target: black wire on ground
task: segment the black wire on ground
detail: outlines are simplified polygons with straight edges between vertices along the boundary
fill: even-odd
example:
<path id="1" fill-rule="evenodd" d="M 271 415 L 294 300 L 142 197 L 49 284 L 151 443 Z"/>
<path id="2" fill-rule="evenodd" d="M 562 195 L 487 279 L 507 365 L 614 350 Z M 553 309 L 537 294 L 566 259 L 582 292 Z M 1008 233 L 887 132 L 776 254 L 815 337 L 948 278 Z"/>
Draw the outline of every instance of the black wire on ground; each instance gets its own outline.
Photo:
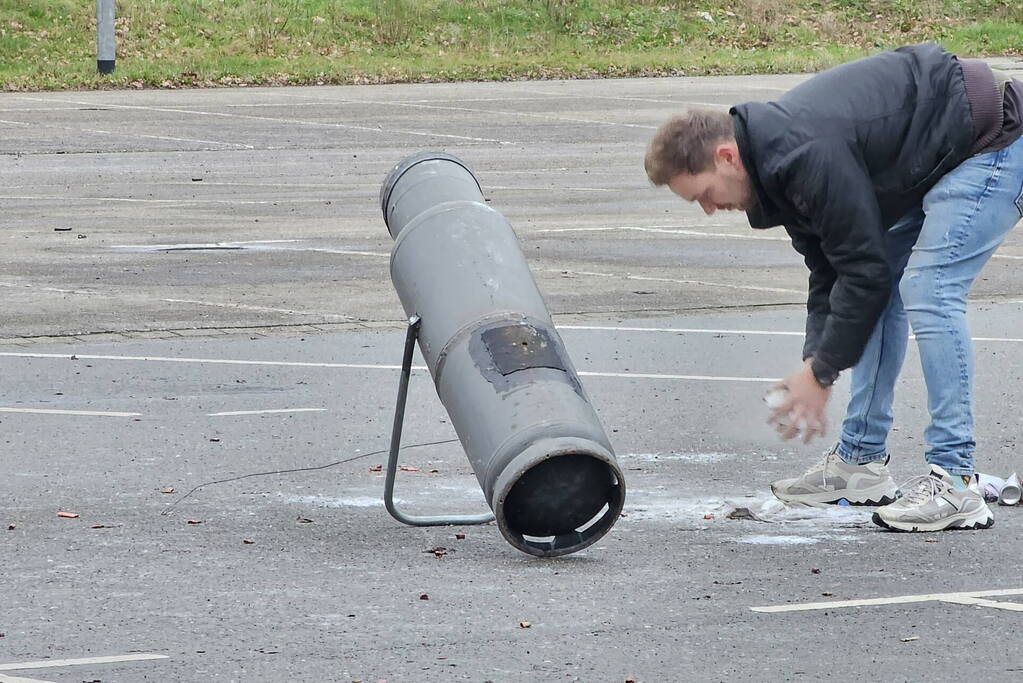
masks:
<path id="1" fill-rule="evenodd" d="M 164 516 L 168 515 L 182 502 L 198 490 L 208 486 L 232 482 L 254 477 L 321 470 L 360 459 L 389 452 L 389 448 L 353 456 L 323 465 L 308 467 L 253 473 L 225 479 L 206 482 L 196 486 L 182 496 L 165 510 L 159 513 Z M 457 438 L 439 441 L 419 443 L 400 447 L 399 451 L 415 448 L 456 442 Z"/>

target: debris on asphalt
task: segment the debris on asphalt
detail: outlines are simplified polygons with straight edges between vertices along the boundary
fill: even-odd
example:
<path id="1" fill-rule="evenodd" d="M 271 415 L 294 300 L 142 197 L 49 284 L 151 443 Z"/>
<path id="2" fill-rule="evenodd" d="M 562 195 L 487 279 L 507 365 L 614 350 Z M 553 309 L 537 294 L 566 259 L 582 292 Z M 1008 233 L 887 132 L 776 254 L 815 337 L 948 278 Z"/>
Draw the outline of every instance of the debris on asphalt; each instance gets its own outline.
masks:
<path id="1" fill-rule="evenodd" d="M 254 544 L 256 542 L 250 539 L 243 539 L 243 544 L 249 545 Z"/>
<path id="2" fill-rule="evenodd" d="M 726 516 L 727 519 L 742 520 L 763 521 L 747 507 L 738 507 L 730 511 Z"/>
<path id="3" fill-rule="evenodd" d="M 187 524 L 190 525 L 195 525 L 202 524 L 204 520 L 187 520 Z"/>
<path id="4" fill-rule="evenodd" d="M 16 529 L 16 525 L 12 523 L 8 525 L 7 530 L 9 531 L 14 530 Z"/>
<path id="5" fill-rule="evenodd" d="M 420 471 L 420 468 L 413 466 L 401 466 L 398 468 L 402 471 L 411 472 L 416 472 Z"/>
<path id="6" fill-rule="evenodd" d="M 715 519 L 715 515 L 711 513 L 707 513 L 703 515 L 703 519 L 707 520 L 711 520 Z"/>
<path id="7" fill-rule="evenodd" d="M 381 472 L 382 470 L 382 465 L 378 464 L 370 467 L 369 466 L 369 471 L 372 472 Z"/>
<path id="8" fill-rule="evenodd" d="M 61 232 L 67 232 L 72 230 L 72 227 L 68 226 L 62 226 L 60 227 L 56 227 L 55 226 L 54 231 Z"/>
<path id="9" fill-rule="evenodd" d="M 811 568 L 810 571 L 814 574 L 819 574 L 821 573 L 821 569 L 817 568 Z"/>
<path id="10" fill-rule="evenodd" d="M 422 600 L 428 600 L 430 599 L 428 594 L 424 593 L 422 594 L 420 594 L 419 599 Z"/>
<path id="11" fill-rule="evenodd" d="M 308 524 L 313 523 L 313 520 L 305 517 L 300 516 L 296 518 L 296 522 L 302 524 Z"/>
<path id="12" fill-rule="evenodd" d="M 166 487 L 160 489 L 160 493 L 167 494 L 172 494 L 176 492 L 176 489 L 173 487 Z"/>
<path id="13" fill-rule="evenodd" d="M 80 514 L 72 512 L 59 511 L 57 514 L 58 517 L 65 518 L 78 518 Z"/>
<path id="14" fill-rule="evenodd" d="M 531 627 L 531 622 L 527 621 L 520 621 L 519 623 L 519 627 L 525 629 L 527 629 Z"/>
<path id="15" fill-rule="evenodd" d="M 901 641 L 904 642 L 909 642 L 919 640 L 919 636 L 912 636 L 910 637 L 902 638 Z"/>
<path id="16" fill-rule="evenodd" d="M 431 549 L 425 550 L 422 552 L 426 553 L 430 553 L 434 554 L 438 558 L 446 555 L 448 551 L 445 547 L 438 546 Z"/>
<path id="17" fill-rule="evenodd" d="M 454 537 L 458 540 L 464 540 L 466 537 L 464 533 L 456 533 Z"/>

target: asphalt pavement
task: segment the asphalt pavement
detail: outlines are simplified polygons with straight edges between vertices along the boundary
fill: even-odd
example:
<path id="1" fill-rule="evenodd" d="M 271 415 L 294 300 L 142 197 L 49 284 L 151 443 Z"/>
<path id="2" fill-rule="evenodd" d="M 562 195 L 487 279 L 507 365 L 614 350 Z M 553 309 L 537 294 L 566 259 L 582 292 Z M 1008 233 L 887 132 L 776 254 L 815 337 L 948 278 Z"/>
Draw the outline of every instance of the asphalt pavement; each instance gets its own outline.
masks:
<path id="1" fill-rule="evenodd" d="M 995 527 L 978 533 L 894 534 L 873 526 L 869 509 L 786 507 L 771 498 L 769 482 L 804 470 L 830 443 L 781 443 L 767 425 L 762 394 L 799 363 L 806 268 L 779 231 L 752 232 L 741 213 L 706 215 L 645 181 L 643 147 L 658 124 L 688 104 L 715 106 L 776 96 L 806 76 L 776 76 L 323 87 L 0 94 L 0 287 L 4 301 L 0 348 L 0 681 L 638 681 L 1014 679 L 1023 673 L 1016 632 L 1023 614 L 1023 508 L 995 508 Z M 390 240 L 380 215 L 378 190 L 388 170 L 409 153 L 433 149 L 456 154 L 474 168 L 491 206 L 508 217 L 623 468 L 627 486 L 626 512 L 610 532 L 591 548 L 559 559 L 536 559 L 512 548 L 493 525 L 413 529 L 390 518 L 381 497 L 406 322 L 387 274 Z M 1014 231 L 973 288 L 971 321 L 977 359 L 978 468 L 997 475 L 1023 471 L 1018 413 L 1023 397 L 1023 237 Z M 401 509 L 415 513 L 484 512 L 483 496 L 426 372 L 413 373 L 396 496 Z M 926 398 L 918 360 L 912 348 L 899 384 L 891 468 L 898 481 L 922 473 Z M 834 439 L 847 380 L 841 380 L 830 414 Z M 997 65 L 1023 75 L 1023 62 L 996 59 Z"/>

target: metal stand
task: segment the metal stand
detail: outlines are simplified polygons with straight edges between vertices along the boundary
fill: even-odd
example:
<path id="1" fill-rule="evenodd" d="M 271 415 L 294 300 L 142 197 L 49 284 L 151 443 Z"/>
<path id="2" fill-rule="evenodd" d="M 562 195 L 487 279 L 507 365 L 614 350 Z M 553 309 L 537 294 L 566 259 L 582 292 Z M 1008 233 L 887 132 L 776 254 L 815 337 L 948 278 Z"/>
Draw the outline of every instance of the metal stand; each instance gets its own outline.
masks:
<path id="1" fill-rule="evenodd" d="M 421 321 L 420 316 L 413 316 L 409 321 L 406 338 L 397 401 L 392 432 L 384 495 L 384 501 L 387 511 L 397 520 L 407 525 L 416 526 L 471 525 L 485 524 L 494 521 L 495 517 L 491 512 L 477 515 L 433 516 L 413 516 L 405 514 L 396 509 L 393 498 L 393 494 L 406 402 L 414 349 Z"/>

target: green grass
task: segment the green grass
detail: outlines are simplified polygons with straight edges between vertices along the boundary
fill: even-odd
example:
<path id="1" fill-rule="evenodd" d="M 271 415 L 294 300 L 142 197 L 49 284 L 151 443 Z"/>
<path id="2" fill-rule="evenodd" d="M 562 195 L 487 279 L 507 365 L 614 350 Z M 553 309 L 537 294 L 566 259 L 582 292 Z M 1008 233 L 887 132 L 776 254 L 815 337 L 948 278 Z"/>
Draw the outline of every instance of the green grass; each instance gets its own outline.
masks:
<path id="1" fill-rule="evenodd" d="M 931 39 L 965 55 L 1020 54 L 1023 49 L 1023 3 L 1013 0 L 649 0 L 120 0 L 117 9 L 117 71 L 111 76 L 98 76 L 95 67 L 95 0 L 0 0 L 0 87 L 9 90 L 122 87 L 160 87 L 300 83 L 347 83 L 672 74 L 760 73 L 815 70 L 880 49 Z"/>

